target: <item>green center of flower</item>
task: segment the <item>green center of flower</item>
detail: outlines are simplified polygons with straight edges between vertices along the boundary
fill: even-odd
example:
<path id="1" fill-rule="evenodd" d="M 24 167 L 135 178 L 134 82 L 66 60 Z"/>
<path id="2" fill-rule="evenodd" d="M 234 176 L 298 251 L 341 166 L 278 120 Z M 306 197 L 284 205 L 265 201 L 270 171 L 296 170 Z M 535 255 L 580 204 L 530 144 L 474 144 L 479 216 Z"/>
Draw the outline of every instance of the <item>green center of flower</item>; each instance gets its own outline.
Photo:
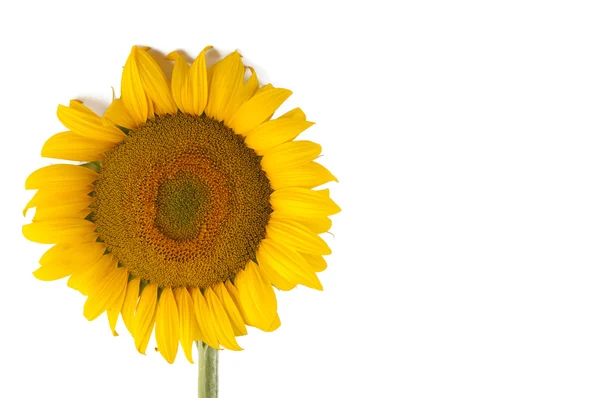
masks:
<path id="1" fill-rule="evenodd" d="M 157 210 L 155 220 L 157 228 L 166 236 L 175 240 L 188 240 L 192 239 L 198 235 L 198 230 L 201 226 L 204 217 L 209 210 L 210 206 L 210 187 L 194 174 L 189 172 L 182 171 L 174 176 L 174 178 L 163 181 L 159 186 L 156 201 Z"/>
<path id="2" fill-rule="evenodd" d="M 199 117 L 179 113 L 175 115 L 157 116 L 129 133 L 127 138 L 106 154 L 95 189 L 92 218 L 96 224 L 99 236 L 122 265 L 127 266 L 133 275 L 161 286 L 210 287 L 234 277 L 255 255 L 259 245 L 266 235 L 266 227 L 272 211 L 270 203 L 270 183 L 261 167 L 261 158 L 244 144 L 244 139 L 223 124 L 203 115 Z"/>

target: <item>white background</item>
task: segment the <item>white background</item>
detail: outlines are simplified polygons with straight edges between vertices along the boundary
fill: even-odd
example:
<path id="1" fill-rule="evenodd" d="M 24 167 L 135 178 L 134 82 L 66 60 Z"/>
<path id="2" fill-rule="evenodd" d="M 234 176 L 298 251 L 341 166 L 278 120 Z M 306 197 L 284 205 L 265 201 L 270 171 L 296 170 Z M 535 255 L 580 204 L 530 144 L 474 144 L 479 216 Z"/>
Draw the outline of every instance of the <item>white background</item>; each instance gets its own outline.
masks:
<path id="1" fill-rule="evenodd" d="M 57 105 L 79 97 L 101 113 L 111 100 L 111 86 L 119 89 L 121 68 L 133 44 L 148 45 L 163 53 L 179 48 L 194 56 L 209 43 L 222 54 L 239 48 L 246 63 L 257 68 L 262 82 L 294 90 L 285 110 L 300 105 L 316 124 L 304 137 L 323 143 L 323 161 L 341 181 L 330 189 L 344 211 L 334 219 L 328 270 L 321 275 L 324 293 L 302 288 L 278 295 L 282 327 L 270 334 L 254 330 L 239 340 L 244 352 L 221 352 L 221 397 L 600 397 L 600 10 L 594 1 L 282 1 L 51 1 L 5 2 L 0 13 L 1 60 L 0 113 L 1 154 L 0 397 L 195 397 L 197 369 L 181 356 L 170 366 L 150 346 L 147 356 L 139 355 L 121 323 L 121 337 L 112 337 L 105 318 L 89 323 L 81 314 L 84 297 L 61 281 L 44 284 L 31 275 L 44 248 L 21 237 L 22 209 L 31 194 L 22 188 L 27 174 L 51 161 L 38 156 L 43 142 L 62 128 L 55 116 Z"/>

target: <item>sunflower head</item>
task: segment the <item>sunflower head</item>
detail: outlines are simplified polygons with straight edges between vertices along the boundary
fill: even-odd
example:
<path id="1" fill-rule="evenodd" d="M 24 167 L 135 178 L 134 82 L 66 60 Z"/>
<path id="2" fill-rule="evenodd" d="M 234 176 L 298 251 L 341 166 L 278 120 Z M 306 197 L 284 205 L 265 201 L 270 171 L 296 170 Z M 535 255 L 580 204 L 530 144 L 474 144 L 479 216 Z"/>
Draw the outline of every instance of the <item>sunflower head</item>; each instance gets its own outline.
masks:
<path id="1" fill-rule="evenodd" d="M 83 314 L 91 321 L 106 312 L 113 335 L 120 314 L 139 351 L 144 354 L 153 330 L 159 351 L 168 362 L 173 363 L 180 344 L 190 363 L 192 341 L 202 341 L 215 348 L 241 349 L 235 338 L 247 333 L 246 325 L 271 332 L 280 326 L 274 289 L 289 290 L 300 284 L 322 290 L 316 274 L 327 267 L 323 257 L 331 251 L 320 235 L 331 228 L 330 216 L 341 210 L 329 197 L 329 189 L 314 189 L 336 178 L 315 160 L 321 153 L 319 144 L 295 139 L 312 124 L 298 107 L 276 118 L 272 116 L 292 92 L 268 84 L 260 87 L 254 70 L 243 65 L 240 54 L 235 51 L 207 69 L 205 54 L 213 47 L 206 47 L 190 66 L 177 51 L 167 56 L 175 64 L 170 81 L 146 48 L 133 47 L 123 69 L 121 97 L 114 100 L 101 118 L 76 99 L 58 107 L 58 118 L 68 130 L 54 135 L 43 145 L 42 156 L 77 161 L 83 164 L 56 164 L 36 170 L 27 179 L 25 188 L 38 190 L 24 209 L 37 208 L 32 223 L 23 226 L 24 237 L 36 242 L 54 245 L 44 254 L 34 275 L 40 280 L 56 280 L 69 276 L 68 285 L 87 296 Z"/>

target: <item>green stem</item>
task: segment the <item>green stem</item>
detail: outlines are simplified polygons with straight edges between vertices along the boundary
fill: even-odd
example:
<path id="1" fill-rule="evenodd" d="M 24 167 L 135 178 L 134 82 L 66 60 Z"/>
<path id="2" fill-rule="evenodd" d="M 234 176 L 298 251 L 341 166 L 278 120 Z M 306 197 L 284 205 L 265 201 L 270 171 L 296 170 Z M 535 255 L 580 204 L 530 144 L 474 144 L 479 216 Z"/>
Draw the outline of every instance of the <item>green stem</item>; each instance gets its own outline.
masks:
<path id="1" fill-rule="evenodd" d="M 218 351 L 204 343 L 200 341 L 197 342 L 199 356 L 198 357 L 198 398 L 218 398 Z"/>

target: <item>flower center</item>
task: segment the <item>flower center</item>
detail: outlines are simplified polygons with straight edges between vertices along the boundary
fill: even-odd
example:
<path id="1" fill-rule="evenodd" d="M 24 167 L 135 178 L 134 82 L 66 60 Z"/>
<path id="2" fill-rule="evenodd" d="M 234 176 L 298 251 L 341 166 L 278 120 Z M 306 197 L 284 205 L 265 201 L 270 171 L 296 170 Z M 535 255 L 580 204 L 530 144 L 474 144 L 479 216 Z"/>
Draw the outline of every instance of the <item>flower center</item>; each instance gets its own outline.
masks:
<path id="1" fill-rule="evenodd" d="M 198 229 L 202 224 L 201 220 L 207 211 L 210 204 L 210 187 L 194 174 L 186 171 L 180 171 L 171 179 L 163 181 L 158 188 L 156 203 L 157 211 L 155 219 L 157 228 L 166 236 L 175 240 L 185 240 L 192 239 L 198 235 Z"/>
<path id="2" fill-rule="evenodd" d="M 269 199 L 271 189 L 256 153 L 245 145 L 243 138 L 224 125 L 203 115 L 199 117 L 183 114 L 158 116 L 130 132 L 127 138 L 106 154 L 95 190 L 93 219 L 100 237 L 107 247 L 134 276 L 162 286 L 209 287 L 233 277 L 253 258 L 264 235 L 271 211 Z"/>

